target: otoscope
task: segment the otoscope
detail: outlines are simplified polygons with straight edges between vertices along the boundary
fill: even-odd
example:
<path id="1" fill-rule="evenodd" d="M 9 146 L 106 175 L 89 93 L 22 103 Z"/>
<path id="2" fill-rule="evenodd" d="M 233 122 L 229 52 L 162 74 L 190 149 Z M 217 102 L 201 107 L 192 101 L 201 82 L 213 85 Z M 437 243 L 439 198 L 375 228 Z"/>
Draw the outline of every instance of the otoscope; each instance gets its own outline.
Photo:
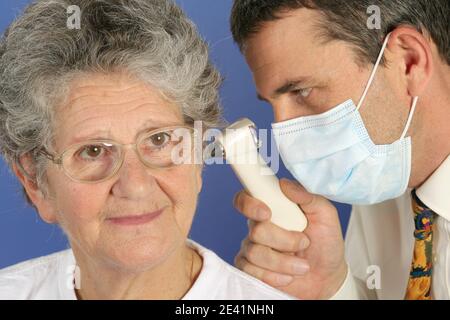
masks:
<path id="1" fill-rule="evenodd" d="M 258 138 L 255 124 L 246 117 L 237 121 L 225 129 L 222 134 L 215 138 L 214 142 L 207 148 L 213 157 L 222 156 L 231 166 L 240 181 L 248 193 L 255 198 L 265 203 L 272 210 L 271 222 L 286 230 L 303 232 L 307 225 L 307 221 L 304 214 L 298 205 L 287 198 L 280 189 L 279 181 L 273 170 L 269 168 L 267 164 L 259 152 L 260 143 Z"/>

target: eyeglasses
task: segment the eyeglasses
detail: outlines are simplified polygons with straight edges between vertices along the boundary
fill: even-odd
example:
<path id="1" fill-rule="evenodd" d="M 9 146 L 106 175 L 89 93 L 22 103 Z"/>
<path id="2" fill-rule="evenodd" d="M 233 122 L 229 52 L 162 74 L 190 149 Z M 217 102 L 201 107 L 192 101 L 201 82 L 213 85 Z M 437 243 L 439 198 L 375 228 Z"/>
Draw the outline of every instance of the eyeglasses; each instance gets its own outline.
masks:
<path id="1" fill-rule="evenodd" d="M 146 132 L 138 136 L 135 144 L 121 144 L 111 140 L 91 140 L 70 146 L 58 155 L 54 155 L 45 150 L 39 152 L 55 164 L 61 167 L 67 176 L 75 181 L 85 183 L 98 183 L 109 179 L 117 173 L 123 164 L 125 156 L 125 149 L 130 148 L 134 148 L 140 160 L 146 167 L 153 168 L 165 168 L 174 166 L 185 163 L 186 157 L 193 151 L 194 128 L 186 126 L 178 126 L 158 129 Z"/>

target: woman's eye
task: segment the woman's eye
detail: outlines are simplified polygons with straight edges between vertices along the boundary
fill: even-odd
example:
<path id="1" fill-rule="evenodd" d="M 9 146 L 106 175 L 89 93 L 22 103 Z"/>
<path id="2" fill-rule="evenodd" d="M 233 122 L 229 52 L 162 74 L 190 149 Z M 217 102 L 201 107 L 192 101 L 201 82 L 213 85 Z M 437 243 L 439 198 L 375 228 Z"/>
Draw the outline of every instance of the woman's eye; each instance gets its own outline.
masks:
<path id="1" fill-rule="evenodd" d="M 161 147 L 168 143 L 170 139 L 170 135 L 169 134 L 165 132 L 160 132 L 162 133 L 158 133 L 151 136 L 149 138 L 151 145 L 158 147 Z"/>
<path id="2" fill-rule="evenodd" d="M 87 146 L 83 147 L 79 153 L 80 156 L 84 159 L 90 160 L 94 160 L 100 158 L 100 156 L 102 156 L 104 152 L 104 148 L 100 146 L 96 145 L 90 145 L 92 146 Z"/>

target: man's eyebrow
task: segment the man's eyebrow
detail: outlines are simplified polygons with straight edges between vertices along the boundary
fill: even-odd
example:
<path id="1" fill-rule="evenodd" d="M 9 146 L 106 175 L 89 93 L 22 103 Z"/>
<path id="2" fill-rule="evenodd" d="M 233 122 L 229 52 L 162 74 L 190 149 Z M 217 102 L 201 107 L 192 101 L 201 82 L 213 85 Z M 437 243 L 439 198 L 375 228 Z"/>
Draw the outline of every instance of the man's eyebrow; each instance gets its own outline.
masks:
<path id="1" fill-rule="evenodd" d="M 261 94 L 257 93 L 257 99 L 265 102 L 270 102 L 268 100 L 264 98 Z"/>
<path id="2" fill-rule="evenodd" d="M 281 86 L 276 89 L 270 97 L 275 98 L 281 95 L 289 92 L 293 90 L 298 88 L 299 85 L 310 79 L 305 77 L 306 78 L 302 78 L 294 80 L 288 80 Z M 260 100 L 268 102 L 268 99 L 264 98 L 261 94 L 257 93 L 257 98 Z"/>

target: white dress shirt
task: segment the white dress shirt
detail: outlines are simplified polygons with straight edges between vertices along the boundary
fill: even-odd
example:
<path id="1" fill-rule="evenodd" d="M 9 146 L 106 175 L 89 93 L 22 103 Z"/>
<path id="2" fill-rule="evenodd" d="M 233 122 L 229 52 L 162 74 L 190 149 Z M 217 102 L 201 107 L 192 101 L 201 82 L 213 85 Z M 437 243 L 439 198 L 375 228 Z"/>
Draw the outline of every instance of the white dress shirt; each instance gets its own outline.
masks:
<path id="1" fill-rule="evenodd" d="M 12 299 L 17 300 L 77 300 L 73 286 L 75 276 L 73 270 L 76 263 L 72 250 L 69 249 L 47 256 L 27 261 L 0 271 L 0 300 Z M 199 253 L 203 261 L 201 272 L 193 285 L 181 300 L 289 300 L 293 298 L 244 273 L 228 264 L 211 251 L 188 239 L 188 244 Z"/>
<path id="2" fill-rule="evenodd" d="M 354 206 L 352 212 L 346 237 L 346 257 L 349 267 L 349 272 L 343 285 L 332 299 L 404 299 L 413 255 L 414 243 L 414 223 L 410 189 L 404 195 L 396 199 L 369 206 Z M 438 215 L 435 221 L 433 236 L 433 269 L 431 294 L 433 299 L 450 299 L 450 155 L 416 192 L 420 200 Z M 380 274 L 378 288 L 374 277 L 378 270 Z"/>

